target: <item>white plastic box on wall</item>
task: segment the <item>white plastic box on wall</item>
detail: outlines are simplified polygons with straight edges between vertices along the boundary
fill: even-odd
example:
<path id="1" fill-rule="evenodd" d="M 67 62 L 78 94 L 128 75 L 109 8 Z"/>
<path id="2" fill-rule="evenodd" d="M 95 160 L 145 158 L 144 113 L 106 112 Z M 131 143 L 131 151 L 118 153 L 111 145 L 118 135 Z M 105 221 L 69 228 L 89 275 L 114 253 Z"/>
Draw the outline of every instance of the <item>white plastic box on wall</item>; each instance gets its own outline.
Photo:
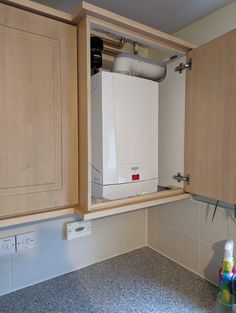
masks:
<path id="1" fill-rule="evenodd" d="M 92 77 L 92 91 L 91 95 L 92 107 L 92 196 L 96 198 L 103 197 L 109 199 L 115 199 L 147 193 L 156 192 L 158 183 L 158 91 L 159 83 L 145 79 L 121 74 L 105 72 L 100 72 Z"/>

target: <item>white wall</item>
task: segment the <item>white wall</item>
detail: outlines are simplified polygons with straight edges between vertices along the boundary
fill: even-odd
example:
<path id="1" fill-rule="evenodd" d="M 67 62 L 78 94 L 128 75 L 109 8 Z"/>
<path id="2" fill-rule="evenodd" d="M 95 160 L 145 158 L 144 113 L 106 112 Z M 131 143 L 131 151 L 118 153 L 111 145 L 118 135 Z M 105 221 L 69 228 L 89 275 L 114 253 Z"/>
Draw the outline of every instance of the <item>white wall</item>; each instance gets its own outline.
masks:
<path id="1" fill-rule="evenodd" d="M 200 275 L 216 283 L 218 278 L 218 271 L 222 257 L 224 242 L 229 238 L 234 239 L 236 244 L 236 224 L 229 215 L 229 211 L 219 208 L 213 223 L 211 220 L 214 208 L 205 204 L 189 200 L 185 200 L 177 203 L 172 203 L 149 209 L 148 216 L 148 243 L 151 247 Z M 199 45 L 211 40 L 236 27 L 236 2 L 227 6 L 210 15 L 179 31 L 176 35 L 183 39 Z"/>
<path id="2" fill-rule="evenodd" d="M 37 242 L 35 249 L 20 252 L 7 256 L 0 257 L 0 295 L 40 282 L 89 265 L 114 256 L 121 254 L 146 245 L 147 233 L 146 225 L 147 219 L 147 209 L 137 211 L 118 215 L 92 221 L 92 235 L 78 239 L 67 241 L 65 239 L 64 232 L 66 223 L 75 220 L 76 216 L 70 216 L 62 218 L 52 219 L 45 222 L 40 222 L 2 229 L 0 229 L 0 238 L 30 231 L 35 231 Z"/>
<path id="3" fill-rule="evenodd" d="M 207 42 L 235 28 L 236 26 L 236 2 L 231 3 L 233 4 L 228 5 L 217 11 L 194 23 L 184 28 L 176 33 L 175 35 L 185 40 L 193 43 L 199 45 Z"/>

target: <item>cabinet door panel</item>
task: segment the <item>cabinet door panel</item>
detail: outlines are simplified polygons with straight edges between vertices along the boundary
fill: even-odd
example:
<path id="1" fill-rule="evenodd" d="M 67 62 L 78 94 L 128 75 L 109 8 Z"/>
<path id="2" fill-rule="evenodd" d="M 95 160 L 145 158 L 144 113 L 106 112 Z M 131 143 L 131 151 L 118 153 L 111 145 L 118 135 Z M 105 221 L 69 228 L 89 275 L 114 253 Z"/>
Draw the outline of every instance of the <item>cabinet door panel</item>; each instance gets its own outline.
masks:
<path id="1" fill-rule="evenodd" d="M 164 186 L 174 186 L 183 188 L 183 184 L 173 179 L 173 175 L 177 174 L 178 172 L 183 173 L 184 169 L 184 148 L 185 106 L 185 89 L 186 75 L 185 71 L 180 74 L 174 70 L 181 62 L 185 63 L 187 58 L 183 57 L 183 58 L 173 61 L 167 65 L 167 74 L 165 79 L 160 83 L 159 96 L 159 136 L 158 140 L 159 146 L 159 185 Z"/>
<path id="2" fill-rule="evenodd" d="M 190 52 L 187 59 L 192 58 L 192 70 L 187 72 L 186 115 L 185 166 L 185 174 L 190 174 L 190 184 L 185 186 L 186 191 L 206 196 L 216 199 L 236 203 L 236 161 L 236 147 L 235 143 L 236 125 L 235 121 L 236 111 L 236 64 L 235 60 L 236 48 L 236 29 Z"/>
<path id="3" fill-rule="evenodd" d="M 1 127 L 0 142 L 0 171 L 2 179 L 0 181 L 0 194 L 3 195 L 19 194 L 31 191 L 38 191 L 51 190 L 61 188 L 61 178 L 62 174 L 61 161 L 61 105 L 59 71 L 60 60 L 59 59 L 59 42 L 55 40 L 32 34 L 10 29 L 0 26 L 0 40 L 3 44 L 0 45 L 0 49 L 2 74 L 0 77 L 1 94 L 0 103 L 0 123 Z"/>
<path id="4" fill-rule="evenodd" d="M 0 4 L 0 95 L 0 212 L 0 216 L 16 214 L 74 204 L 78 202 L 78 192 L 77 111 L 76 74 L 76 29 L 72 26 L 68 25 Z"/>

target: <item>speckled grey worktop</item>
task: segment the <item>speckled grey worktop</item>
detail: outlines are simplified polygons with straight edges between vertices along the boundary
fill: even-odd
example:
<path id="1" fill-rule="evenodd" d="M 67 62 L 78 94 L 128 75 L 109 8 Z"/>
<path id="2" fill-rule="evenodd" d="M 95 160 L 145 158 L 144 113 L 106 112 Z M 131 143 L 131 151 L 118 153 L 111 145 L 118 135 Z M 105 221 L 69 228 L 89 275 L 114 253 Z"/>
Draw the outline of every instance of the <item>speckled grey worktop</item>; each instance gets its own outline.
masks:
<path id="1" fill-rule="evenodd" d="M 185 313 L 189 312 L 194 313 L 198 313 L 213 312 L 217 289 L 199 277 L 166 258 L 151 249 L 146 247 L 134 251 L 88 267 L 30 287 L 15 292 L 4 296 L 0 297 L 0 313 L 7 313 L 108 313 L 147 313 L 151 312 L 160 313 L 168 312 L 169 313 Z"/>

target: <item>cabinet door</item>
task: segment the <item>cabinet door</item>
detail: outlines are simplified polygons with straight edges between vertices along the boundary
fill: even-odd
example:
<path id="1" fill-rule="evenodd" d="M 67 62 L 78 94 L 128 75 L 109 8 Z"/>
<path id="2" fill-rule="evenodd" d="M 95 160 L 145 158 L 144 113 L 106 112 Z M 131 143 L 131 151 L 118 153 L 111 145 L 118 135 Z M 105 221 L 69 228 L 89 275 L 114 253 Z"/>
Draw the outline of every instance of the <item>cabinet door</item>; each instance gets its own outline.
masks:
<path id="1" fill-rule="evenodd" d="M 77 118 L 77 90 L 76 73 L 77 69 L 76 52 L 76 28 L 72 26 L 27 12 L 0 4 L 0 155 L 0 216 L 4 216 L 71 205 L 78 202 L 78 149 Z"/>
<path id="2" fill-rule="evenodd" d="M 188 55 L 188 59 L 192 59 L 192 70 L 187 72 L 186 115 L 185 158 L 185 174 L 190 174 L 190 184 L 185 186 L 186 191 L 233 203 L 236 203 L 236 110 L 236 29 L 192 51 Z"/>

